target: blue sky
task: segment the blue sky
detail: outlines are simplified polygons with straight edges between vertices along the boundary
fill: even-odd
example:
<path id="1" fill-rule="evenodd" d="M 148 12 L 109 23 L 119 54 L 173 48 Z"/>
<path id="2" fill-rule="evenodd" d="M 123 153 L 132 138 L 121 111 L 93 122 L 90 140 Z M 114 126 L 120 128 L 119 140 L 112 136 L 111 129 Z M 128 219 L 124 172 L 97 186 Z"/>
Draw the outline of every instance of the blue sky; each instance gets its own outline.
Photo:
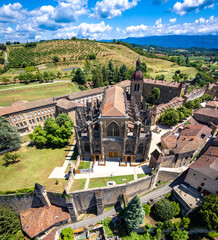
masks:
<path id="1" fill-rule="evenodd" d="M 217 34 L 218 30 L 218 0 L 17 0 L 0 0 L 0 42 L 5 42 L 5 40 L 26 42 L 27 41 L 35 41 L 51 39 L 71 38 L 72 36 L 76 36 L 80 38 L 101 39 L 106 39 L 149 36 L 160 35 L 177 35 L 182 34 L 188 35 Z"/>

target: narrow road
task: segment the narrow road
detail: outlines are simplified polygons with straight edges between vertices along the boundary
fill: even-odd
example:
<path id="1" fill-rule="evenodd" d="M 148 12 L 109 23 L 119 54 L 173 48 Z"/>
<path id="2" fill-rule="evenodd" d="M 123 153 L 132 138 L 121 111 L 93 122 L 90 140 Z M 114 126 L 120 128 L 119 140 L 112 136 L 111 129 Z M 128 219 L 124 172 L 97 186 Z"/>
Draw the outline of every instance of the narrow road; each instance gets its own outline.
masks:
<path id="1" fill-rule="evenodd" d="M 68 81 L 61 80 L 59 81 L 55 81 L 48 83 L 43 83 L 31 85 L 20 86 L 11 88 L 0 89 L 0 91 L 4 91 L 16 89 L 23 88 L 27 88 L 39 86 L 45 85 L 58 83 L 65 82 L 70 82 Z"/>

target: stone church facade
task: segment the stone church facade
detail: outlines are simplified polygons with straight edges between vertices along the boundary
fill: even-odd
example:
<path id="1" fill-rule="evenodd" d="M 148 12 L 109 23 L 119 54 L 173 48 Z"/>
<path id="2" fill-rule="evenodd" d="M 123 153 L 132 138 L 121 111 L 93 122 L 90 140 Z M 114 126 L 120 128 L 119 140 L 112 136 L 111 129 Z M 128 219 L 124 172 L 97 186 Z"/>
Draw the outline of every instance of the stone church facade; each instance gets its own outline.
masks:
<path id="1" fill-rule="evenodd" d="M 117 85 L 105 88 L 102 101 L 96 100 L 98 101 L 89 102 L 84 106 L 80 106 L 76 107 L 76 125 L 75 129 L 77 140 L 78 151 L 82 159 L 86 159 L 95 161 L 99 161 L 99 164 L 105 164 L 106 161 L 114 159 L 120 161 L 121 165 L 125 165 L 129 161 L 132 165 L 136 162 L 143 162 L 147 160 L 151 139 L 151 133 L 150 129 L 151 123 L 151 115 L 145 102 L 143 96 L 143 75 L 140 69 L 140 60 L 138 60 L 136 64 L 136 71 L 132 74 L 130 91 L 127 91 Z"/>

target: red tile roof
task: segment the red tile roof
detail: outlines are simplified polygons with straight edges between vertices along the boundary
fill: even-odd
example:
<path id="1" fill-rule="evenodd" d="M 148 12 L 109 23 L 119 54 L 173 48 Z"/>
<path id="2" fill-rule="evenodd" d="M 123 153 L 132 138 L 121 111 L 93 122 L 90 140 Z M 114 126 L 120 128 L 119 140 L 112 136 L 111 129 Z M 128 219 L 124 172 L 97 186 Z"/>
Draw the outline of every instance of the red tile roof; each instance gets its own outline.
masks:
<path id="1" fill-rule="evenodd" d="M 103 104 L 102 115 L 104 117 L 125 117 L 126 115 L 125 102 L 124 93 L 122 88 L 118 86 L 114 86 L 108 88 L 105 93 L 104 106 Z"/>
<path id="2" fill-rule="evenodd" d="M 147 79 L 143 79 L 143 82 L 147 84 L 152 84 L 156 85 L 165 86 L 173 87 L 177 88 L 181 86 L 181 84 L 176 82 L 169 81 L 163 80 L 157 80 Z"/>
<path id="3" fill-rule="evenodd" d="M 57 234 L 56 231 L 57 233 L 56 228 L 54 228 L 50 233 L 43 238 L 43 240 L 55 240 L 56 234 Z"/>
<path id="4" fill-rule="evenodd" d="M 215 101 L 209 101 L 206 105 L 206 107 L 217 108 L 218 108 L 218 100 L 213 100 Z"/>
<path id="5" fill-rule="evenodd" d="M 217 179 L 218 177 L 218 147 L 209 147 L 209 149 L 196 161 L 190 166 L 190 168 L 203 174 L 213 179 Z"/>
<path id="6" fill-rule="evenodd" d="M 20 213 L 21 223 L 22 229 L 28 236 L 32 238 L 38 235 L 53 226 L 53 225 L 62 221 L 70 219 L 70 215 L 67 210 L 66 208 L 57 207 L 53 205 L 49 207 L 32 208 L 30 209 Z"/>
<path id="7" fill-rule="evenodd" d="M 185 125 L 183 130 L 182 131 L 180 135 L 183 136 L 196 136 L 201 137 L 201 134 L 205 134 L 205 135 L 209 136 L 212 131 L 212 129 L 204 125 L 200 124 L 196 125 Z"/>
<path id="8" fill-rule="evenodd" d="M 218 119 L 218 110 L 210 108 L 204 107 L 206 108 L 201 108 L 195 111 L 194 115 L 197 114 L 208 116 L 213 117 Z"/>

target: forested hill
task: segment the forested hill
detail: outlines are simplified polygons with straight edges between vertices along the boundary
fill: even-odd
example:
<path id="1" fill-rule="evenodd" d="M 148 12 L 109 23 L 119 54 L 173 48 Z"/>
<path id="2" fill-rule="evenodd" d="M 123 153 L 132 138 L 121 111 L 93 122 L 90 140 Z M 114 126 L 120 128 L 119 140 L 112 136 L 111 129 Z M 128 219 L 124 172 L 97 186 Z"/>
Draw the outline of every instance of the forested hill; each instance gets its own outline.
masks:
<path id="1" fill-rule="evenodd" d="M 193 36 L 185 35 L 173 35 L 169 36 L 155 36 L 147 37 L 135 38 L 117 39 L 128 43 L 144 45 L 153 45 L 167 47 L 186 48 L 193 47 L 208 48 L 206 49 L 218 48 L 218 35 L 191 35 Z"/>

